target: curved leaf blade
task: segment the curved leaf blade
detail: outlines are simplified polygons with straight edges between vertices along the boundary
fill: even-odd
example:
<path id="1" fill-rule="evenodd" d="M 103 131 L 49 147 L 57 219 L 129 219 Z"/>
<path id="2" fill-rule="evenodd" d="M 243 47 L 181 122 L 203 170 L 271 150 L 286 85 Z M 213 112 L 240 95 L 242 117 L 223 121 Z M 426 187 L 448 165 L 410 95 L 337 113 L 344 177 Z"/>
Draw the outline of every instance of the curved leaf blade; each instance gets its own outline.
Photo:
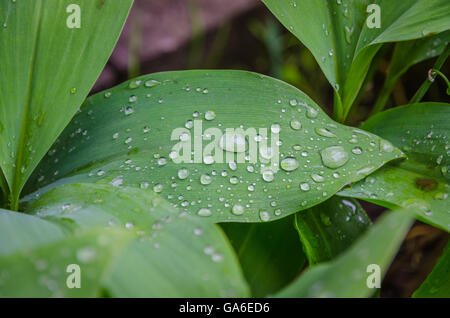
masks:
<path id="1" fill-rule="evenodd" d="M 130 240 L 130 234 L 124 230 L 112 229 L 108 232 L 101 229 L 90 229 L 39 247 L 19 253 L 0 255 L 0 264 L 2 264 L 2 275 L 0 281 L 0 297 L 96 297 L 100 296 L 102 279 L 107 271 L 107 266 L 117 253 Z M 75 283 L 77 279 L 80 283 L 80 288 L 69 288 L 70 283 Z M 79 265 L 79 278 L 71 276 L 78 272 L 73 265 Z"/>
<path id="2" fill-rule="evenodd" d="M 381 276 L 386 272 L 402 241 L 413 221 L 412 214 L 408 211 L 403 210 L 391 212 L 387 215 L 385 215 L 354 244 L 349 249 L 334 260 L 327 263 L 320 264 L 313 267 L 304 273 L 294 282 L 275 296 L 278 297 L 369 297 L 377 290 L 368 287 L 367 281 L 373 269 L 368 272 L 369 265 L 374 264 L 379 266 Z"/>
<path id="3" fill-rule="evenodd" d="M 450 115 L 450 108 L 448 104 L 438 103 L 422 103 L 394 108 L 370 118 L 362 127 L 387 139 L 400 148 L 408 155 L 408 160 L 399 163 L 389 164 L 365 179 L 339 192 L 339 195 L 358 198 L 386 206 L 386 207 L 399 206 L 407 207 L 411 205 L 416 206 L 420 211 L 417 217 L 422 221 L 449 231 L 450 227 L 449 201 L 448 196 L 450 190 L 449 157 L 449 145 L 450 133 L 448 122 Z"/>
<path id="4" fill-rule="evenodd" d="M 22 251 L 44 245 L 63 238 L 65 235 L 64 231 L 58 226 L 34 216 L 24 214 L 0 209 L 0 255 Z"/>
<path id="5" fill-rule="evenodd" d="M 426 279 L 418 289 L 413 293 L 412 297 L 419 298 L 450 298 L 450 244 L 447 244 L 442 255 L 435 266 L 432 271 Z"/>
<path id="6" fill-rule="evenodd" d="M 450 4 L 445 0 L 413 0 L 400 2 L 388 0 L 371 1 L 367 0 L 348 1 L 344 0 L 330 1 L 304 0 L 300 1 L 282 0 L 262 0 L 266 5 L 285 27 L 297 37 L 312 52 L 327 78 L 342 100 L 342 109 L 338 110 L 337 116 L 341 120 L 345 119 L 356 96 L 362 84 L 372 60 L 382 43 L 415 39 L 450 29 L 450 23 L 448 19 L 450 12 Z M 371 14 L 376 14 L 379 8 L 380 27 L 366 23 L 368 19 L 372 21 Z"/>
<path id="7" fill-rule="evenodd" d="M 307 210 L 299 212 L 295 216 L 295 225 L 310 265 L 312 265 L 331 260 L 343 252 L 353 244 L 355 240 L 361 236 L 371 225 L 371 221 L 364 210 L 356 200 L 349 199 L 347 200 L 334 196 L 326 201 Z"/>
<path id="8" fill-rule="evenodd" d="M 393 147 L 381 148 L 387 142 L 364 131 L 335 123 L 307 96 L 292 86 L 265 76 L 241 71 L 186 71 L 162 73 L 145 76 L 89 98 L 51 150 L 34 175 L 28 191 L 42 189 L 28 199 L 62 183 L 85 182 L 99 182 L 147 188 L 160 193 L 174 205 L 188 213 L 201 215 L 213 222 L 229 221 L 258 222 L 278 219 L 326 200 L 346 184 L 360 179 L 382 166 L 386 162 L 402 156 L 401 152 Z M 246 152 L 224 146 L 228 143 L 246 144 Z M 216 151 L 211 158 L 207 148 L 212 145 Z"/>
<path id="9" fill-rule="evenodd" d="M 151 191 L 125 187 L 117 188 L 110 185 L 82 184 L 72 184 L 63 186 L 50 191 L 30 207 L 31 212 L 43 218 L 70 224 L 76 229 L 103 228 L 107 231 L 114 228 L 127 229 L 134 237 L 118 254 L 114 261 L 108 264 L 109 271 L 105 275 L 102 285 L 112 297 L 239 297 L 248 296 L 248 290 L 232 247 L 217 225 L 207 223 L 179 212 Z"/>
<path id="10" fill-rule="evenodd" d="M 0 76 L 0 163 L 11 190 L 12 209 L 17 209 L 17 200 L 25 182 L 51 145 L 70 120 L 87 95 L 104 66 L 117 40 L 133 0 L 117 1 L 107 1 L 99 5 L 98 1 L 84 0 L 77 1 L 81 22 L 80 28 L 70 28 L 66 22 L 75 12 L 71 1 L 11 1 L 0 2 L 2 25 L 0 29 L 0 58 L 2 65 Z"/>

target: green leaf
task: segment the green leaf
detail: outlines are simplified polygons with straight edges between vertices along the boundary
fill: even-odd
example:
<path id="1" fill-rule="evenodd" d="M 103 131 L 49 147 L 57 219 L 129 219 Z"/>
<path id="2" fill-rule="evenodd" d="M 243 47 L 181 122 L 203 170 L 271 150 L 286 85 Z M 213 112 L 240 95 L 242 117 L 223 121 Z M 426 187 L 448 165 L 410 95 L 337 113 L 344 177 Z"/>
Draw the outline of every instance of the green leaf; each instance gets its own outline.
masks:
<path id="1" fill-rule="evenodd" d="M 5 255 L 0 255 L 0 263 L 2 267 L 0 282 L 0 297 L 99 297 L 101 290 L 101 282 L 107 270 L 107 266 L 120 249 L 130 240 L 130 234 L 124 230 L 114 229 L 107 231 L 100 229 L 91 229 L 59 240 L 24 252 Z M 69 265 L 79 265 L 79 276 L 80 288 L 71 288 L 67 283 L 74 282 L 74 277 L 69 275 L 77 273 L 75 269 Z"/>
<path id="2" fill-rule="evenodd" d="M 20 213 L 0 209 L 0 255 L 21 251 L 29 249 L 58 240 L 64 237 L 64 233 L 60 227 L 37 217 Z"/>
<path id="3" fill-rule="evenodd" d="M 450 298 L 450 244 L 447 245 L 443 253 L 438 262 L 435 266 L 433 270 L 430 274 L 418 289 L 413 293 L 412 297 L 421 298 Z"/>
<path id="4" fill-rule="evenodd" d="M 295 281 L 289 286 L 276 295 L 278 297 L 369 297 L 377 290 L 369 288 L 367 282 L 373 282 L 372 277 L 376 273 L 369 265 L 375 264 L 379 266 L 380 270 L 380 278 L 386 272 L 413 220 L 412 215 L 409 211 L 399 211 L 391 212 L 385 215 L 346 251 L 334 260 L 327 263 L 323 263 L 313 267 L 304 273 Z"/>
<path id="5" fill-rule="evenodd" d="M 28 192 L 45 187 L 26 199 L 28 200 L 60 184 L 80 182 L 99 182 L 153 189 L 176 206 L 190 214 L 198 214 L 214 222 L 228 221 L 255 222 L 274 220 L 318 204 L 333 195 L 346 184 L 361 179 L 392 159 L 401 157 L 402 153 L 393 147 L 380 149 L 387 142 L 369 133 L 333 122 L 308 96 L 290 85 L 262 75 L 238 71 L 185 71 L 162 73 L 141 77 L 89 98 L 79 113 L 62 134 L 36 171 L 29 185 Z M 234 142 L 246 146 L 248 150 L 233 148 Z M 216 153 L 207 151 L 209 146 L 216 148 Z M 246 154 L 254 163 L 244 160 Z M 173 152 L 179 146 L 185 149 Z M 214 162 L 208 162 L 210 153 Z M 185 137 L 188 141 L 179 141 Z"/>
<path id="6" fill-rule="evenodd" d="M 108 265 L 110 269 L 104 280 L 104 286 L 112 297 L 237 297 L 248 296 L 248 290 L 232 247 L 218 226 L 179 212 L 151 191 L 125 187 L 117 188 L 110 185 L 82 184 L 64 185 L 51 191 L 30 207 L 30 211 L 44 218 L 71 224 L 76 228 L 104 227 L 106 232 L 115 227 L 126 229 L 135 234 L 134 238 L 120 253 L 115 261 Z"/>
<path id="7" fill-rule="evenodd" d="M 295 224 L 310 265 L 331 260 L 340 254 L 353 244 L 355 240 L 365 232 L 370 227 L 371 222 L 364 210 L 356 200 L 348 199 L 344 199 L 334 196 L 326 201 L 307 210 L 299 212 L 295 216 Z"/>
<path id="8" fill-rule="evenodd" d="M 0 76 L 0 163 L 11 190 L 11 207 L 16 211 L 18 197 L 25 182 L 60 133 L 68 123 L 85 98 L 98 77 L 111 53 L 127 16 L 132 0 L 99 2 L 90 0 L 34 1 L 8 1 L 0 2 L 1 21 L 0 34 L 0 58 L 2 65 Z M 72 4 L 79 5 L 81 23 L 80 28 L 69 28 L 66 22 L 71 21 L 76 12 Z"/>
<path id="9" fill-rule="evenodd" d="M 372 114 L 378 113 L 379 111 L 383 110 L 393 88 L 400 77 L 412 66 L 425 60 L 438 56 L 444 51 L 450 40 L 450 30 L 436 35 L 416 40 L 400 42 L 395 45 L 395 47 L 388 75 L 374 107 Z"/>
<path id="10" fill-rule="evenodd" d="M 305 255 L 302 252 L 302 247 L 294 228 L 294 220 L 293 215 L 276 221 L 267 223 L 254 223 L 250 224 L 236 223 L 223 223 L 221 225 L 231 242 L 236 251 L 246 279 L 250 286 L 253 297 L 264 297 L 272 294 L 278 291 L 294 279 L 300 272 L 306 261 Z"/>
<path id="11" fill-rule="evenodd" d="M 448 17 L 450 13 L 450 3 L 446 0 L 417 0 L 403 1 L 381 0 L 376 1 L 366 0 L 349 1 L 345 0 L 331 1 L 304 0 L 300 1 L 284 0 L 262 0 L 266 5 L 285 27 L 297 37 L 312 53 L 342 101 L 342 106 L 335 110 L 336 117 L 342 121 L 346 118 L 352 104 L 360 89 L 372 60 L 382 43 L 415 39 L 450 29 L 450 23 Z M 373 22 L 374 4 L 379 6 L 380 12 L 380 26 L 370 28 L 371 24 L 365 21 Z"/>
<path id="12" fill-rule="evenodd" d="M 449 104 L 437 103 L 421 103 L 394 108 L 379 114 L 369 119 L 362 127 L 385 138 L 401 149 L 408 155 L 408 159 L 402 162 L 391 164 L 381 169 L 363 180 L 340 192 L 339 195 L 358 198 L 391 208 L 395 206 L 407 207 L 412 205 L 421 211 L 417 216 L 419 220 L 449 231 L 450 227 L 450 215 L 448 211 L 449 202 L 448 195 L 450 188 L 449 149 L 450 132 L 448 122 L 450 111 Z"/>

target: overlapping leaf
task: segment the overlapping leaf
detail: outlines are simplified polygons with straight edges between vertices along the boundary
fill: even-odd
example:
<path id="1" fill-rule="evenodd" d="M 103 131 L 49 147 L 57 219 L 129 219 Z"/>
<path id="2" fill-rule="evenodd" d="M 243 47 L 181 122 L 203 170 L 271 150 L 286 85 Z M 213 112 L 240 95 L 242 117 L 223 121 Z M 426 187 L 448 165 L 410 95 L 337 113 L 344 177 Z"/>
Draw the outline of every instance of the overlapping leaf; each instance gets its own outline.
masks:
<path id="1" fill-rule="evenodd" d="M 413 293 L 413 297 L 420 298 L 450 298 L 450 244 L 447 244 L 442 256 L 441 256 L 433 270 L 420 287 Z"/>
<path id="2" fill-rule="evenodd" d="M 329 0 L 325 1 L 315 0 L 262 0 L 291 33 L 297 36 L 304 45 L 310 49 L 331 84 L 340 97 L 342 104 L 336 103 L 336 117 L 341 120 L 345 119 L 356 96 L 362 84 L 371 62 L 382 43 L 415 39 L 450 29 L 450 3 L 446 0 L 413 0 L 403 1 L 381 0 L 376 1 L 362 0 L 349 1 L 345 0 Z"/>
<path id="3" fill-rule="evenodd" d="M 0 164 L 11 190 L 11 204 L 13 209 L 17 209 L 17 204 L 21 189 L 29 176 L 81 104 L 99 75 L 112 51 L 127 16 L 132 0 L 102 2 L 87 0 L 69 1 L 71 0 L 55 1 L 44 0 L 26 1 L 3 0 L 0 4 L 0 60 L 2 64 L 0 74 Z M 80 28 L 72 27 L 71 23 L 78 13 L 81 22 Z"/>
<path id="4" fill-rule="evenodd" d="M 370 226 L 371 222 L 364 210 L 356 200 L 349 199 L 345 199 L 334 196 L 326 201 L 307 210 L 299 212 L 295 216 L 295 224 L 306 254 L 310 265 L 332 260 L 352 245 Z"/>
<path id="5" fill-rule="evenodd" d="M 335 123 L 307 96 L 292 86 L 265 76 L 241 71 L 186 71 L 162 73 L 141 77 L 89 98 L 81 110 L 54 145 L 33 176 L 27 191 L 38 191 L 26 199 L 29 200 L 60 184 L 79 182 L 100 182 L 120 186 L 132 186 L 151 189 L 166 198 L 177 207 L 191 214 L 197 214 L 213 221 L 266 221 L 276 219 L 320 203 L 330 197 L 346 184 L 361 179 L 392 159 L 401 157 L 402 153 L 388 142 L 364 131 Z"/>
<path id="6" fill-rule="evenodd" d="M 384 216 L 372 227 L 354 244 L 348 250 L 332 261 L 315 266 L 304 273 L 289 286 L 275 296 L 279 297 L 368 297 L 375 293 L 377 272 L 382 277 L 387 270 L 413 220 L 411 211 L 403 211 L 392 212 Z"/>
<path id="7" fill-rule="evenodd" d="M 82 184 L 74 184 L 56 188 L 48 193 L 30 207 L 31 212 L 54 222 L 65 224 L 75 229 L 103 228 L 106 233 L 116 228 L 125 229 L 133 234 L 132 240 L 118 252 L 117 258 L 106 264 L 108 269 L 102 280 L 102 286 L 112 297 L 237 297 L 248 296 L 248 291 L 237 260 L 232 248 L 217 225 L 206 223 L 179 212 L 149 190 L 122 187 L 118 188 L 108 185 Z"/>
<path id="8" fill-rule="evenodd" d="M 449 150 L 450 129 L 449 128 L 450 108 L 448 104 L 436 103 L 423 103 L 398 107 L 379 114 L 371 118 L 362 127 L 389 140 L 395 145 L 403 150 L 408 156 L 407 160 L 386 166 L 363 180 L 340 192 L 339 195 L 355 197 L 376 203 L 391 208 L 395 206 L 414 206 L 421 211 L 417 218 L 423 221 L 449 231 L 450 227 L 449 198 L 450 187 Z"/>

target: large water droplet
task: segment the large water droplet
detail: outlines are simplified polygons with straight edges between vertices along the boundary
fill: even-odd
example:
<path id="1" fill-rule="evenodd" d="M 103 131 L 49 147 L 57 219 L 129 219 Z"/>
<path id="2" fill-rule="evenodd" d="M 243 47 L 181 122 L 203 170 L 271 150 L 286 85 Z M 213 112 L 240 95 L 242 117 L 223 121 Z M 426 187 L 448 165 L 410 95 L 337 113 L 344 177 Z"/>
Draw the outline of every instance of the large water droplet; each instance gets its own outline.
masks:
<path id="1" fill-rule="evenodd" d="M 321 156 L 323 164 L 328 167 L 334 169 L 342 166 L 347 162 L 349 158 L 348 154 L 342 146 L 333 146 L 326 148 L 321 151 Z"/>
<path id="2" fill-rule="evenodd" d="M 242 134 L 226 132 L 222 137 L 219 142 L 219 145 L 223 150 L 231 152 L 237 152 L 241 153 L 246 151 L 247 143 L 245 138 Z"/>
<path id="3" fill-rule="evenodd" d="M 242 215 L 244 212 L 244 207 L 241 205 L 240 205 L 237 204 L 232 207 L 232 213 L 235 215 Z"/>
<path id="4" fill-rule="evenodd" d="M 281 161 L 280 166 L 283 170 L 287 171 L 291 171 L 296 170 L 299 166 L 299 165 L 298 161 L 294 158 L 289 157 L 291 158 L 286 158 Z"/>

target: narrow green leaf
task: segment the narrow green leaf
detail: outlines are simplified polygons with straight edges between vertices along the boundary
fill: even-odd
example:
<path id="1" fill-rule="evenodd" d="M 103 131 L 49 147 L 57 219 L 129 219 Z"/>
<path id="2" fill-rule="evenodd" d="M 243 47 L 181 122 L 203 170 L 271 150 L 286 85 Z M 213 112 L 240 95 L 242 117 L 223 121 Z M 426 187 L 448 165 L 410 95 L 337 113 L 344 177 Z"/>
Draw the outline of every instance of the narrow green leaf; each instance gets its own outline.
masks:
<path id="1" fill-rule="evenodd" d="M 437 103 L 423 103 L 399 107 L 383 112 L 369 119 L 362 127 L 385 138 L 401 149 L 408 155 L 408 159 L 404 161 L 390 164 L 359 182 L 341 191 L 339 195 L 359 198 L 391 208 L 395 206 L 407 207 L 411 205 L 416 206 L 420 211 L 417 217 L 420 220 L 448 231 L 450 230 L 449 197 L 450 188 L 449 149 L 450 132 L 449 127 L 450 109 L 449 104 Z"/>
<path id="2" fill-rule="evenodd" d="M 47 193 L 31 207 L 30 211 L 44 218 L 71 224 L 76 228 L 104 227 L 107 233 L 112 228 L 126 229 L 135 236 L 127 246 L 123 248 L 115 261 L 109 264 L 110 269 L 105 277 L 103 285 L 112 297 L 237 297 L 248 296 L 248 290 L 232 247 L 218 226 L 179 212 L 151 191 L 125 187 L 117 188 L 110 185 L 80 184 L 61 186 Z"/>
<path id="3" fill-rule="evenodd" d="M 98 77 L 111 53 L 127 16 L 133 0 L 111 1 L 102 2 L 89 0 L 72 0 L 52 1 L 45 0 L 23 1 L 15 1 L 8 0 L 0 2 L 0 60 L 2 64 L 0 75 L 0 163 L 11 190 L 11 209 L 17 209 L 17 202 L 21 189 L 35 167 L 70 120 L 87 95 L 90 89 Z M 79 11 L 80 28 L 76 24 Z"/>
<path id="4" fill-rule="evenodd" d="M 0 255 L 22 251 L 40 246 L 40 245 L 47 244 L 60 239 L 64 237 L 64 233 L 60 227 L 37 217 L 20 213 L 0 209 Z"/>
<path id="5" fill-rule="evenodd" d="M 107 231 L 100 229 L 91 229 L 88 231 L 84 231 L 49 244 L 38 247 L 24 252 L 5 255 L 0 256 L 1 271 L 0 282 L 0 297 L 99 297 L 101 290 L 101 282 L 110 262 L 118 251 L 129 241 L 131 235 L 124 230 L 114 229 Z M 71 284 L 77 281 L 76 273 L 79 273 L 80 288 L 75 288 Z M 74 265 L 79 265 L 76 269 Z"/>
<path id="6" fill-rule="evenodd" d="M 162 73 L 141 77 L 89 98 L 82 108 L 54 145 L 33 176 L 29 191 L 44 187 L 37 193 L 42 193 L 59 184 L 79 182 L 99 182 L 153 189 L 179 208 L 191 214 L 198 214 L 212 221 L 265 221 L 277 219 L 322 202 L 334 194 L 346 184 L 361 179 L 392 159 L 401 157 L 402 153 L 393 147 L 382 150 L 379 146 L 387 143 L 376 136 L 360 130 L 335 123 L 309 98 L 296 88 L 266 76 L 240 71 L 186 71 Z M 236 143 L 244 146 L 246 150 L 236 148 Z"/>
<path id="7" fill-rule="evenodd" d="M 381 43 L 415 39 L 450 29 L 450 23 L 448 17 L 450 13 L 450 3 L 445 0 L 415 0 L 403 1 L 381 0 L 376 1 L 364 0 L 349 1 L 345 0 L 336 1 L 332 0 L 325 1 L 311 0 L 294 1 L 290 0 L 262 0 L 266 5 L 288 30 L 298 37 L 302 42 L 313 54 L 331 84 L 342 99 L 342 108 L 337 111 L 338 119 L 344 120 L 362 84 L 371 62 L 379 48 Z"/>
<path id="8" fill-rule="evenodd" d="M 238 223 L 223 223 L 221 225 L 230 240 L 238 255 L 245 277 L 251 288 L 253 297 L 264 297 L 272 294 L 278 291 L 294 279 L 300 272 L 306 260 L 305 256 L 302 252 L 302 247 L 297 235 L 293 224 L 294 220 L 293 215 L 276 221 L 267 223 L 254 223 L 250 224 Z"/>
<path id="9" fill-rule="evenodd" d="M 419 298 L 450 298 L 450 244 L 448 243 L 442 255 L 435 266 L 433 270 L 430 274 L 418 289 L 413 293 L 412 297 Z"/>
<path id="10" fill-rule="evenodd" d="M 370 227 L 371 222 L 364 210 L 356 200 L 348 199 L 344 199 L 334 196 L 326 201 L 307 210 L 299 212 L 295 216 L 295 224 L 310 265 L 328 261 L 334 258 L 346 250 L 360 236 Z"/>
<path id="11" fill-rule="evenodd" d="M 423 61 L 437 56 L 441 54 L 447 46 L 450 40 L 450 30 L 436 35 L 416 40 L 400 42 L 395 45 L 395 47 L 388 75 L 371 114 L 375 114 L 383 110 L 394 86 L 400 77 L 412 66 Z"/>
<path id="12" fill-rule="evenodd" d="M 379 266 L 380 274 L 380 279 L 387 270 L 413 220 L 412 214 L 407 210 L 391 212 L 384 216 L 372 227 L 354 244 L 345 252 L 331 262 L 320 264 L 311 268 L 303 274 L 289 286 L 276 295 L 278 297 L 370 297 L 377 289 L 369 288 L 368 282 L 375 282 L 372 279 L 376 273 L 370 265 L 374 264 Z"/>

